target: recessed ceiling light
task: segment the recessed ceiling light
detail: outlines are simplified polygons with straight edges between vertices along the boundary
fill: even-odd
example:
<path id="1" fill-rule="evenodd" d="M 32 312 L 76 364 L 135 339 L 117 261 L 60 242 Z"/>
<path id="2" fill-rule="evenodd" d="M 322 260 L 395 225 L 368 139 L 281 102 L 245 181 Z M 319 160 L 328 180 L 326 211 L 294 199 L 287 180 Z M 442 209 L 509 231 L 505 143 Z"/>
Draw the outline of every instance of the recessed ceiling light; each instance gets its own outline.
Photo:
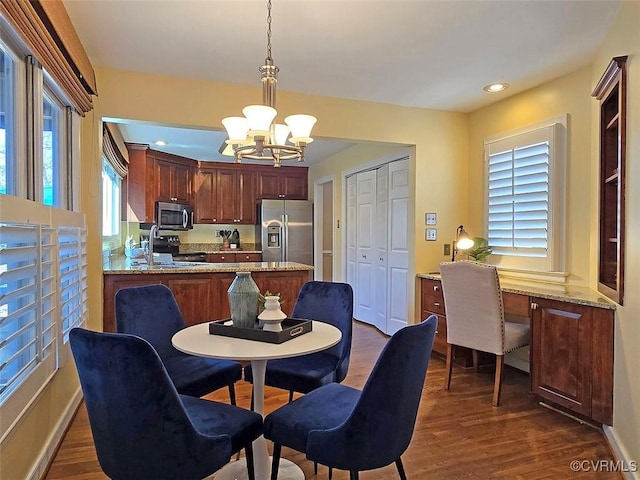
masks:
<path id="1" fill-rule="evenodd" d="M 503 91 L 509 87 L 509 84 L 505 83 L 494 83 L 496 84 L 491 84 L 484 87 L 482 89 L 486 91 L 492 93 Z"/>
<path id="2" fill-rule="evenodd" d="M 153 143 L 157 146 L 165 146 L 169 143 L 163 140 L 158 140 Z"/>

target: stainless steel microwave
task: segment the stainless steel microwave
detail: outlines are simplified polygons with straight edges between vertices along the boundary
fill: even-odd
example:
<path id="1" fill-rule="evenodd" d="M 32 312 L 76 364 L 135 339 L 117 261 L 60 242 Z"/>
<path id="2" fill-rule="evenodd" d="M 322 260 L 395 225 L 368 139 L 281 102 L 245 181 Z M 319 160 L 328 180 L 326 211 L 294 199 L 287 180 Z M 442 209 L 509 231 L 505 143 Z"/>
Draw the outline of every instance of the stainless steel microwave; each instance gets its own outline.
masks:
<path id="1" fill-rule="evenodd" d="M 169 230 L 186 230 L 193 229 L 194 212 L 192 206 L 187 204 L 181 204 L 165 202 L 155 202 L 155 221 L 158 229 Z"/>

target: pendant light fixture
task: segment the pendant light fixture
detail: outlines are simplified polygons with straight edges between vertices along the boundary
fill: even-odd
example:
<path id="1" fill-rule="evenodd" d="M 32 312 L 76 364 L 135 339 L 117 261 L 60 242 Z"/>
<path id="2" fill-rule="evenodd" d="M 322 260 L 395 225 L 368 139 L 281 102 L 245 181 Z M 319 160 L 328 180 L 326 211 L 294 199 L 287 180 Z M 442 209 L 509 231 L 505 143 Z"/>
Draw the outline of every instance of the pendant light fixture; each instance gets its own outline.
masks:
<path id="1" fill-rule="evenodd" d="M 283 160 L 296 160 L 303 163 L 306 146 L 314 140 L 310 137 L 311 131 L 317 119 L 311 115 L 299 114 L 287 116 L 284 120 L 285 124 L 279 124 L 274 121 L 277 114 L 275 107 L 276 101 L 276 92 L 278 67 L 274 65 L 271 53 L 271 0 L 267 1 L 267 55 L 264 65 L 260 67 L 262 87 L 263 104 L 246 106 L 243 110 L 244 117 L 226 117 L 222 121 L 228 135 L 227 146 L 222 153 L 235 156 L 237 164 L 245 158 L 256 160 L 273 161 L 274 167 L 280 167 Z"/>

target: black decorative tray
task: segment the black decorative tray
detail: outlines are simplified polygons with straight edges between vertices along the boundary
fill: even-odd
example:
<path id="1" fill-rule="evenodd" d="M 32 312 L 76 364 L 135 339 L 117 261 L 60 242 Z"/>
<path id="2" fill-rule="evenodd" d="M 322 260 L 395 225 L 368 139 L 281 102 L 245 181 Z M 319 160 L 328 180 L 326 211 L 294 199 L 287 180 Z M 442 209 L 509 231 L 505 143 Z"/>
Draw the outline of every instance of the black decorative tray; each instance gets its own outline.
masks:
<path id="1" fill-rule="evenodd" d="M 312 331 L 312 321 L 304 319 L 286 318 L 281 322 L 282 330 L 278 332 L 270 331 L 266 331 L 259 328 L 256 321 L 256 328 L 245 328 L 233 326 L 230 318 L 209 322 L 209 333 L 213 335 L 218 335 L 264 342 L 279 344 Z"/>

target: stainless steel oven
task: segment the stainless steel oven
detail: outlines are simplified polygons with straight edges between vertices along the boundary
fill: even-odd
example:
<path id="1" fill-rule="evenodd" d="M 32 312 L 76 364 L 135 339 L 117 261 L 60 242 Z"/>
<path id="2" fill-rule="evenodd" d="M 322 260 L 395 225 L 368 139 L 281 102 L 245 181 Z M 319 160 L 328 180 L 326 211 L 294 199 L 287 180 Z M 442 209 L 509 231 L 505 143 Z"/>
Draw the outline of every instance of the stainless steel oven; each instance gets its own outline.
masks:
<path id="1" fill-rule="evenodd" d="M 165 202 L 156 202 L 155 207 L 155 218 L 156 224 L 159 230 L 188 230 L 193 228 L 193 220 L 194 216 L 193 207 L 187 204 L 181 204 Z"/>

